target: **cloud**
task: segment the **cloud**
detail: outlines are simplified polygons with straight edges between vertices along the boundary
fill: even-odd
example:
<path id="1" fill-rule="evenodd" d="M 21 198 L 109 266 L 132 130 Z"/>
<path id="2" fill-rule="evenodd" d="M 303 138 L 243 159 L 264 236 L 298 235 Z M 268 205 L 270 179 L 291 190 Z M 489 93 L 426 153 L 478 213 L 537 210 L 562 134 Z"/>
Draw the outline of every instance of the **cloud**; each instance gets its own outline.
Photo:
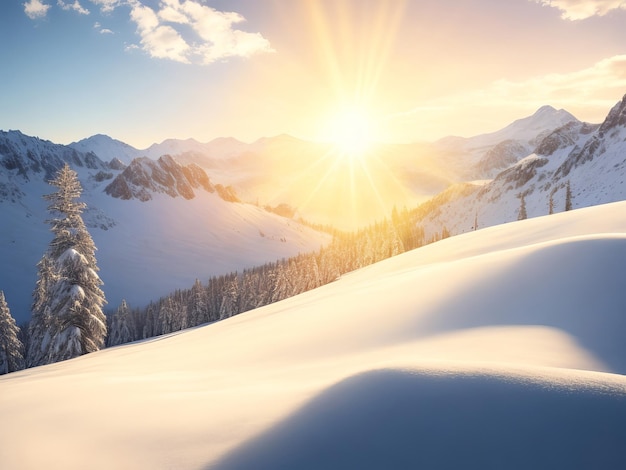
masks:
<path id="1" fill-rule="evenodd" d="M 62 0 L 57 0 L 57 4 L 64 10 L 66 11 L 73 10 L 83 15 L 88 15 L 90 14 L 89 10 L 86 9 L 82 7 L 78 0 L 75 0 L 74 3 L 67 3 Z"/>
<path id="2" fill-rule="evenodd" d="M 559 9 L 562 13 L 562 18 L 573 21 L 586 19 L 595 16 L 602 16 L 613 10 L 622 9 L 626 9 L 626 3 L 622 0 L 529 0 L 544 6 L 548 6 Z"/>
<path id="3" fill-rule="evenodd" d="M 408 119 L 444 118 L 461 110 L 465 110 L 470 114 L 477 115 L 493 113 L 498 116 L 504 111 L 517 110 L 518 113 L 533 111 L 546 104 L 564 108 L 585 119 L 597 122 L 603 119 L 607 111 L 623 96 L 626 89 L 626 55 L 619 55 L 604 59 L 587 68 L 567 73 L 552 73 L 520 81 L 498 80 L 483 89 L 471 90 L 430 100 L 408 111 L 394 114 L 388 117 L 393 120 Z"/>
<path id="4" fill-rule="evenodd" d="M 25 13 L 28 17 L 32 19 L 36 19 L 45 17 L 50 6 L 46 4 L 41 2 L 41 0 L 30 0 L 23 4 Z"/>
<path id="5" fill-rule="evenodd" d="M 98 5 L 103 13 L 109 13 L 119 6 L 123 5 L 128 4 L 128 0 L 90 0 L 92 4 Z"/>
<path id="6" fill-rule="evenodd" d="M 261 34 L 242 31 L 234 28 L 236 24 L 244 22 L 245 18 L 236 12 L 222 12 L 192 0 L 162 0 L 157 11 L 143 4 L 138 0 L 130 0 L 132 21 L 136 23 L 142 49 L 152 57 L 168 59 L 186 63 L 197 62 L 207 64 L 233 57 L 248 58 L 257 53 L 273 52 L 271 45 Z"/>
<path id="7" fill-rule="evenodd" d="M 136 1 L 132 4 L 131 18 L 137 25 L 137 30 L 141 38 L 142 49 L 148 53 L 151 57 L 169 59 L 185 63 L 189 63 L 188 54 L 190 47 L 178 32 L 170 26 L 165 25 L 161 25 L 158 15 L 150 8 Z"/>

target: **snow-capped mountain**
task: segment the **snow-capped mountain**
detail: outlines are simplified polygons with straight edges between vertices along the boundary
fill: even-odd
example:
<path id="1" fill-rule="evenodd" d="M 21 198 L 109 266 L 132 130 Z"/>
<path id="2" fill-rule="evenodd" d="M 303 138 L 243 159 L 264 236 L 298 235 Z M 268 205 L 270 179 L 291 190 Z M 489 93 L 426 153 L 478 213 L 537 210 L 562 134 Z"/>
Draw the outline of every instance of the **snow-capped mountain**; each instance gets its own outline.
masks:
<path id="1" fill-rule="evenodd" d="M 104 189 L 105 193 L 113 197 L 127 200 L 135 198 L 144 201 L 151 200 L 154 193 L 164 193 L 172 197 L 180 196 L 186 199 L 193 199 L 196 195 L 195 190 L 202 189 L 209 192 L 214 192 L 215 188 L 211 183 L 206 173 L 196 165 L 192 164 L 183 166 L 170 156 L 166 155 L 161 157 L 156 161 L 143 157 L 135 159 L 109 184 Z"/>
<path id="2" fill-rule="evenodd" d="M 459 176 L 457 182 L 477 179 L 492 178 L 500 171 L 515 163 L 530 153 L 544 138 L 555 130 L 571 122 L 579 122 L 573 115 L 562 109 L 558 110 L 550 106 L 543 106 L 532 115 L 515 121 L 501 130 L 468 138 L 456 137 L 447 137 L 435 143 L 439 153 L 447 166 L 456 171 Z"/>
<path id="3" fill-rule="evenodd" d="M 579 208 L 626 199 L 626 96 L 613 108 L 600 126 L 571 121 L 547 135 L 537 144 L 533 152 L 500 173 L 493 180 L 480 184 L 466 184 L 461 187 L 453 188 L 421 208 L 422 216 L 429 236 L 439 233 L 444 226 L 449 233 L 456 234 L 479 228 L 516 220 L 523 211 L 528 218 L 566 210 L 566 208 Z"/>
<path id="4" fill-rule="evenodd" d="M 184 165 L 167 155 L 155 161 L 144 157 L 134 159 L 126 167 L 119 159 L 106 163 L 92 152 L 84 153 L 74 148 L 52 143 L 11 131 L 0 133 L 0 217 L 3 221 L 0 237 L 0 260 L 12 269 L 0 269 L 0 290 L 4 291 L 14 317 L 21 323 L 29 318 L 31 298 L 36 279 L 36 264 L 47 248 L 51 235 L 45 220 L 51 217 L 41 196 L 54 190 L 45 182 L 66 162 L 78 172 L 84 191 L 82 199 L 89 206 L 83 217 L 98 248 L 97 256 L 109 308 L 114 309 L 124 297 L 129 304 L 139 306 L 177 289 L 190 287 L 196 278 L 202 279 L 318 249 L 329 240 L 328 236 L 250 204 L 239 203 L 236 193 L 230 187 L 211 181 L 205 170 L 193 164 Z"/>
<path id="5" fill-rule="evenodd" d="M 219 138 L 207 143 L 191 139 L 168 139 L 141 151 L 104 136 L 95 136 L 72 145 L 77 149 L 90 150 L 105 160 L 117 158 L 128 165 L 130 157 L 145 156 L 155 160 L 167 154 L 184 164 L 194 163 L 208 172 L 216 181 L 233 187 L 243 200 L 273 206 L 286 203 L 297 209 L 298 214 L 314 222 L 329 223 L 343 229 L 354 229 L 388 216 L 393 207 L 412 206 L 440 192 L 451 184 L 476 179 L 491 178 L 530 153 L 545 136 L 569 122 L 579 122 L 567 111 L 544 106 L 531 116 L 520 119 L 499 131 L 470 138 L 448 137 L 433 144 L 377 145 L 361 161 L 348 165 L 331 145 L 306 141 L 286 135 L 264 138 L 249 144 L 230 138 Z"/>
<path id="6" fill-rule="evenodd" d="M 102 160 L 109 161 L 116 158 L 128 165 L 134 159 L 144 156 L 155 160 L 164 155 L 180 156 L 187 155 L 187 157 L 200 155 L 206 158 L 219 160 L 230 157 L 240 155 L 254 148 L 254 144 L 247 144 L 232 138 L 217 138 L 207 143 L 200 142 L 192 138 L 186 139 L 167 139 L 160 143 L 155 143 L 144 149 L 138 149 L 128 144 L 112 138 L 106 135 L 98 134 L 68 145 L 81 152 L 91 152 L 99 156 Z"/>
<path id="7" fill-rule="evenodd" d="M 102 134 L 98 134 L 68 145 L 70 147 L 82 152 L 91 152 L 97 155 L 104 161 L 110 161 L 116 158 L 127 165 L 134 159 L 145 155 L 144 151 L 135 148 L 130 145 Z"/>

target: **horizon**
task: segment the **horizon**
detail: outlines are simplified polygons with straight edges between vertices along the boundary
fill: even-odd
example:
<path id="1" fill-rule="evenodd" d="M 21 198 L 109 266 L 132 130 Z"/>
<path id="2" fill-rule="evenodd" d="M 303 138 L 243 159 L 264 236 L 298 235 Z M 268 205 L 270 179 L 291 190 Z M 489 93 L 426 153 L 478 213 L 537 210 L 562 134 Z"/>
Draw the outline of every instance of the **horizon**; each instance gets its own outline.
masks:
<path id="1" fill-rule="evenodd" d="M 322 145 L 332 145 L 333 143 L 330 139 L 326 140 L 315 140 L 297 136 L 284 132 L 271 135 L 264 135 L 252 140 L 244 140 L 232 135 L 227 135 L 214 137 L 207 140 L 201 140 L 193 136 L 180 138 L 172 137 L 162 137 L 155 141 L 144 147 L 140 147 L 111 135 L 99 132 L 79 139 L 71 142 L 61 142 L 55 141 L 39 136 L 30 135 L 32 137 L 49 141 L 53 143 L 68 146 L 99 136 L 106 137 L 130 146 L 137 150 L 147 150 L 154 146 L 161 145 L 168 141 L 193 141 L 202 145 L 210 144 L 216 141 L 225 140 L 232 140 L 247 145 L 253 145 L 261 141 L 266 140 L 276 139 L 284 137 L 298 140 L 307 143 Z M 515 118 L 509 122 L 503 124 L 499 127 L 479 134 L 471 135 L 445 134 L 437 139 L 433 140 L 423 140 L 407 142 L 394 142 L 376 141 L 372 142 L 373 145 L 384 146 L 423 144 L 435 143 L 440 140 L 444 140 L 448 138 L 470 138 L 495 133 L 520 120 L 532 117 L 544 108 L 550 108 L 555 111 L 564 111 L 573 115 L 577 120 L 578 117 L 564 108 L 557 108 L 549 104 L 541 106 L 531 113 L 527 115 Z M 0 129 L 0 131 L 7 132 L 19 132 L 25 135 L 28 135 L 20 129 Z M 605 120 L 603 118 L 596 122 L 587 122 L 590 124 L 600 124 Z M 620 101 L 618 98 L 615 103 Z"/>
<path id="2" fill-rule="evenodd" d="M 447 136 L 473 136 L 492 132 L 546 104 L 567 110 L 584 122 L 600 122 L 626 89 L 625 57 L 619 46 L 626 41 L 624 5 L 589 0 L 583 2 L 526 0 L 497 4 L 484 0 L 415 3 L 402 0 L 388 4 L 350 0 L 313 2 L 274 0 L 262 5 L 248 0 L 79 0 L 73 1 L 28 0 L 0 5 L 0 36 L 15 46 L 0 52 L 0 59 L 10 73 L 0 78 L 0 86 L 8 97 L 0 113 L 0 128 L 14 129 L 65 145 L 101 133 L 143 150 L 163 138 L 186 139 L 208 142 L 226 135 L 248 144 L 266 136 L 285 134 L 307 141 L 344 139 L 334 134 L 337 123 L 372 140 L 393 143 L 432 142 Z M 353 114 L 359 122 L 343 122 Z"/>

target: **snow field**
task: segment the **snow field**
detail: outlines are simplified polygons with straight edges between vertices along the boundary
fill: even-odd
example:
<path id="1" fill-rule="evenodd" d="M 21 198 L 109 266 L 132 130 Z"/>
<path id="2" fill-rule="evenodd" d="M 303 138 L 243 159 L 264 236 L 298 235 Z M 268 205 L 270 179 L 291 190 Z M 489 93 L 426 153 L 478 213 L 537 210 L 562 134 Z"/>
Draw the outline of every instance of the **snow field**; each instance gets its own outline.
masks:
<path id="1" fill-rule="evenodd" d="M 106 350 L 71 360 L 0 377 L 0 468 L 182 469 L 367 468 L 620 468 L 626 436 L 626 329 L 624 279 L 626 267 L 626 202 L 621 202 L 498 226 L 455 237 L 409 252 L 347 275 L 328 286 L 211 325 Z"/>

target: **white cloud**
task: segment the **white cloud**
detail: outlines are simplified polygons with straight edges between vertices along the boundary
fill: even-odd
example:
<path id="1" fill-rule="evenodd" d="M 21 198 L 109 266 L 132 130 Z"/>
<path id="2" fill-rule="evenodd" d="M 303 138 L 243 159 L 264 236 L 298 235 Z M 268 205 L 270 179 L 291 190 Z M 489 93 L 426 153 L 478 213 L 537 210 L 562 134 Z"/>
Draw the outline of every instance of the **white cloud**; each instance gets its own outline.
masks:
<path id="1" fill-rule="evenodd" d="M 62 0 L 57 0 L 58 5 L 64 10 L 66 11 L 73 10 L 80 14 L 85 15 L 86 15 L 90 14 L 89 10 L 85 9 L 79 2 L 78 0 L 75 0 L 74 3 L 67 3 Z"/>
<path id="2" fill-rule="evenodd" d="M 185 24 L 189 24 L 189 19 L 182 13 L 174 8 L 167 6 L 163 7 L 158 13 L 158 15 L 163 21 L 167 22 Z"/>
<path id="3" fill-rule="evenodd" d="M 586 19 L 595 16 L 602 16 L 613 10 L 620 9 L 626 9 L 626 3 L 622 0 L 530 0 L 545 6 L 549 6 L 559 9 L 562 13 L 561 18 L 574 21 Z"/>
<path id="4" fill-rule="evenodd" d="M 156 11 L 137 0 L 131 0 L 131 18 L 137 25 L 137 31 L 141 38 L 142 49 L 153 57 L 164 58 L 186 63 L 195 62 L 206 64 L 232 57 L 242 57 L 247 58 L 257 53 L 273 51 L 268 40 L 258 33 L 251 33 L 235 29 L 234 25 L 245 21 L 244 17 L 234 12 L 221 12 L 194 0 L 162 0 L 159 5 L 160 9 Z M 190 36 L 189 29 L 195 34 Z M 181 29 L 182 24 L 187 29 Z"/>
<path id="5" fill-rule="evenodd" d="M 148 52 L 151 57 L 169 59 L 185 63 L 190 63 L 187 55 L 190 47 L 175 29 L 170 26 L 161 25 L 158 15 L 150 8 L 136 1 L 132 3 L 131 18 L 137 25 L 137 30 L 141 38 L 140 42 L 144 51 Z"/>
<path id="6" fill-rule="evenodd" d="M 128 0 L 89 0 L 94 4 L 100 6 L 102 12 L 107 13 L 112 12 L 116 8 L 121 5 L 128 4 Z"/>
<path id="7" fill-rule="evenodd" d="M 41 2 L 41 0 L 30 0 L 23 4 L 25 13 L 28 17 L 32 19 L 36 19 L 45 17 L 50 6 L 46 4 Z"/>

